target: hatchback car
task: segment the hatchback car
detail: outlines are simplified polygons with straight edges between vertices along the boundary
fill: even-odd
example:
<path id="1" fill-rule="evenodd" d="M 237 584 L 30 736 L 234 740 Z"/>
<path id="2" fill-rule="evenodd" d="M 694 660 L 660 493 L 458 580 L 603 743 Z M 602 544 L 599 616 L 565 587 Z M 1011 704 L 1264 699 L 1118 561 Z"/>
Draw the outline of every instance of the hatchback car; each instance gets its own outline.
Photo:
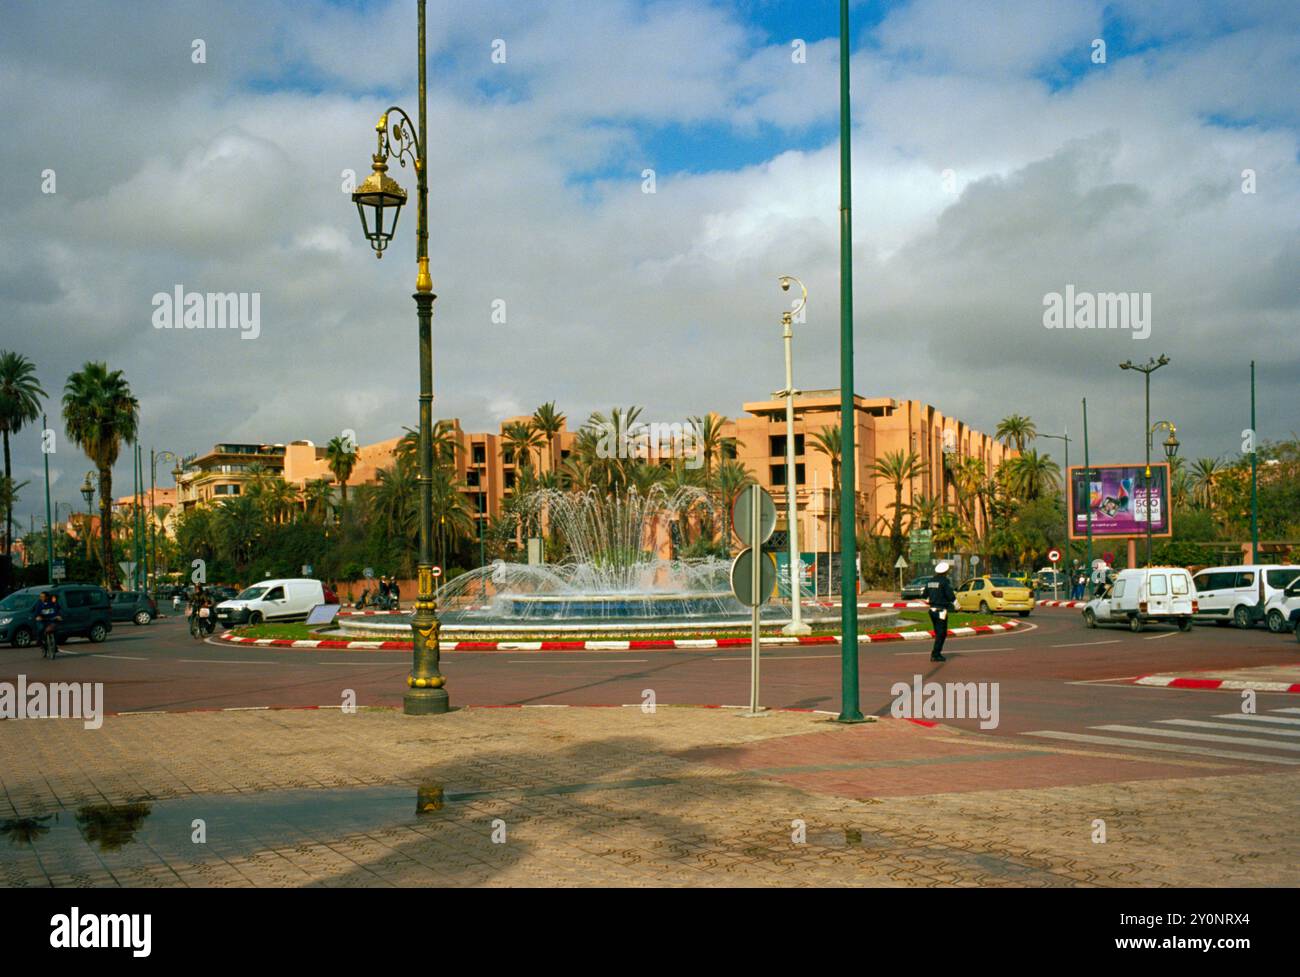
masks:
<path id="1" fill-rule="evenodd" d="M 156 601 L 146 593 L 134 591 L 110 593 L 112 621 L 132 621 L 137 625 L 147 625 L 159 615 Z"/>
<path id="2" fill-rule="evenodd" d="M 1013 578 L 1004 576 L 984 576 L 965 581 L 956 589 L 956 609 L 963 611 L 976 611 L 986 614 L 993 612 L 1014 611 L 1023 617 L 1028 616 L 1035 605 L 1031 589 Z"/>
<path id="3" fill-rule="evenodd" d="M 84 637 L 95 643 L 104 641 L 112 629 L 112 612 L 108 593 L 104 588 L 90 584 L 61 584 L 42 587 L 31 587 L 16 591 L 0 601 L 0 643 L 7 642 L 16 647 L 28 647 L 36 641 L 38 626 L 35 613 L 40 593 L 47 592 L 57 596 L 63 621 L 56 630 L 57 641 L 62 642 L 70 637 Z"/>
<path id="4" fill-rule="evenodd" d="M 902 588 L 900 595 L 903 600 L 919 600 L 925 597 L 927 583 L 931 578 L 927 576 L 921 576 L 913 579 Z"/>

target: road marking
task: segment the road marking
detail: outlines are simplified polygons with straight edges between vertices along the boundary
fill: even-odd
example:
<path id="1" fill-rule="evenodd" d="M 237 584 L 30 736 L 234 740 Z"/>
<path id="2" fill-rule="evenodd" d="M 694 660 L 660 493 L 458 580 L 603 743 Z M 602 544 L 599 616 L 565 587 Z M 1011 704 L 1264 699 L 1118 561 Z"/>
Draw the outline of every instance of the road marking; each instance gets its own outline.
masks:
<path id="1" fill-rule="evenodd" d="M 136 657 L 119 655 L 101 654 L 95 654 L 90 657 L 93 657 L 118 660 L 148 661 L 152 659 L 144 657 Z"/>
<path id="2" fill-rule="evenodd" d="M 1102 641 L 1079 643 L 1073 643 L 1053 645 L 1048 646 L 1054 648 L 1079 647 L 1121 643 L 1121 639 L 1103 640 Z"/>
<path id="3" fill-rule="evenodd" d="M 773 661 L 790 660 L 795 661 L 815 659 L 840 659 L 842 655 L 818 655 L 796 656 L 774 656 L 762 655 L 762 662 Z M 715 661 L 742 661 L 747 662 L 751 661 L 751 656 L 746 656 L 742 657 L 714 657 L 709 659 Z"/>
<path id="4" fill-rule="evenodd" d="M 1092 729 L 1174 738 L 1189 739 L 1243 745 L 1259 746 L 1276 749 L 1300 752 L 1300 744 L 1279 743 L 1263 739 L 1255 739 L 1247 737 L 1225 736 L 1141 727 L 1118 724 L 1088 727 Z"/>
<path id="5" fill-rule="evenodd" d="M 1284 713 L 1295 714 L 1300 713 L 1300 708 L 1291 707 L 1293 708 L 1279 708 L 1271 711 Z"/>
<path id="6" fill-rule="evenodd" d="M 1217 715 L 1213 718 L 1227 719 L 1254 722 L 1276 723 L 1280 724 L 1300 726 L 1300 719 L 1296 719 L 1259 715 L 1251 715 L 1235 713 Z M 1273 710 L 1276 711 L 1291 711 L 1289 710 Z"/>
<path id="7" fill-rule="evenodd" d="M 188 663 L 211 663 L 234 664 L 261 665 L 278 665 L 282 663 L 276 661 L 261 661 L 239 660 L 211 659 L 180 659 L 177 661 Z"/>
<path id="8" fill-rule="evenodd" d="M 325 661 L 323 662 L 314 662 L 318 665 L 329 666 L 375 666 L 395 668 L 404 667 L 403 663 L 366 661 Z"/>
<path id="9" fill-rule="evenodd" d="M 536 659 L 514 660 L 508 660 L 508 663 L 515 664 L 523 663 L 528 664 L 540 663 L 545 664 L 604 664 L 627 663 L 645 663 L 650 660 L 644 659 L 619 660 L 599 659 L 560 660 L 537 658 Z"/>
<path id="10" fill-rule="evenodd" d="M 1107 746 L 1124 746 L 1160 752 L 1179 753 L 1227 759 L 1236 759 L 1285 765 L 1300 765 L 1300 760 L 1186 745 L 1177 745 L 1114 737 L 1107 737 L 1047 730 L 1028 732 L 1022 735 L 1068 741 L 1092 743 Z"/>
<path id="11" fill-rule="evenodd" d="M 1010 647 L 995 648 L 955 649 L 946 646 L 943 652 L 947 655 L 956 655 L 960 656 L 972 653 L 983 652 L 997 652 L 1017 649 Z M 896 656 L 928 656 L 931 652 L 923 651 L 912 651 L 910 652 L 897 652 L 893 654 Z"/>
<path id="12" fill-rule="evenodd" d="M 1173 631 L 1145 637 L 1143 640 L 1155 640 L 1175 636 L 1181 633 L 1180 631 Z"/>
<path id="13" fill-rule="evenodd" d="M 1300 737 L 1300 730 L 1280 729 L 1269 729 L 1256 726 L 1242 725 L 1230 723 L 1218 723 L 1206 721 L 1181 719 L 1173 719 L 1169 720 L 1157 720 L 1162 724 L 1248 732 L 1279 736 L 1294 737 Z"/>

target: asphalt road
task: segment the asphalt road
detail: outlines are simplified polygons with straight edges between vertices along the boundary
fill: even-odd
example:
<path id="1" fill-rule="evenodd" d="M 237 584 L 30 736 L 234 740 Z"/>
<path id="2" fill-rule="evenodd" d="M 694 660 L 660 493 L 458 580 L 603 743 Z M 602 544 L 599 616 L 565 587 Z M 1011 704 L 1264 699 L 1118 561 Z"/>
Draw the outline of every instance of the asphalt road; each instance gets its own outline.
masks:
<path id="1" fill-rule="evenodd" d="M 859 657 L 862 711 L 887 716 L 894 683 L 922 676 L 924 681 L 998 683 L 1000 722 L 994 733 L 1014 734 L 1047 729 L 1082 733 L 1101 724 L 1132 724 L 1201 717 L 1240 708 L 1240 693 L 1151 688 L 1124 681 L 1148 673 L 1300 663 L 1300 647 L 1293 636 L 1200 625 L 1187 635 L 1159 626 L 1136 635 L 1125 629 L 1085 629 L 1077 610 L 1041 608 L 1017 632 L 949 640 L 947 664 L 930 663 L 927 643 L 885 643 L 862 646 Z M 259 648 L 190 639 L 181 618 L 171 617 L 143 627 L 119 623 L 105 644 L 71 641 L 56 662 L 43 661 L 39 649 L 0 649 L 0 682 L 51 680 L 105 683 L 105 710 L 111 713 L 261 707 L 338 706 L 351 689 L 359 706 L 399 706 L 409 664 L 409 652 L 331 651 Z M 745 704 L 749 698 L 749 656 L 743 649 L 700 651 L 600 652 L 449 652 L 442 663 L 453 705 L 639 705 L 649 689 L 658 704 Z M 768 706 L 838 711 L 840 662 L 837 646 L 764 648 L 761 701 Z M 1260 693 L 1259 712 L 1300 705 L 1300 696 Z M 944 720 L 954 725 L 977 729 L 977 720 Z"/>

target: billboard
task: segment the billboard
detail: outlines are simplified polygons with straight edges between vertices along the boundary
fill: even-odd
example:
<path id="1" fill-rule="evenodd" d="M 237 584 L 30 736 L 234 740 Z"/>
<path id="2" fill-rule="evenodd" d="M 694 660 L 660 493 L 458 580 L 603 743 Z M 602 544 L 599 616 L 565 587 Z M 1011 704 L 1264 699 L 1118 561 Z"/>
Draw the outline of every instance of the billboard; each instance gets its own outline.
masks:
<path id="1" fill-rule="evenodd" d="M 1091 508 L 1091 532 L 1093 537 L 1138 537 L 1147 534 L 1147 498 L 1151 500 L 1151 535 L 1169 537 L 1172 533 L 1169 504 L 1169 465 L 1163 462 L 1150 464 L 1150 486 L 1148 490 L 1144 464 L 1092 466 L 1089 470 L 1080 465 L 1069 468 L 1069 510 L 1071 514 L 1071 539 L 1086 538 L 1088 530 L 1088 512 Z"/>

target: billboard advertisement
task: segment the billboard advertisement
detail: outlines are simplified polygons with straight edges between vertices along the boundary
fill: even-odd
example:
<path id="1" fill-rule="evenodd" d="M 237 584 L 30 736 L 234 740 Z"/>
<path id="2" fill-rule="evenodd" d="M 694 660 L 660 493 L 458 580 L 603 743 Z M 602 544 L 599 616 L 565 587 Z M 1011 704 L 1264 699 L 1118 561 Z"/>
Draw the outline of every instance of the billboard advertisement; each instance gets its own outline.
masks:
<path id="1" fill-rule="evenodd" d="M 1089 469 L 1076 465 L 1069 469 L 1069 510 L 1071 514 L 1071 539 L 1083 539 L 1088 533 L 1088 513 L 1091 509 L 1091 532 L 1093 537 L 1134 537 L 1146 535 L 1148 502 L 1150 497 L 1151 535 L 1169 537 L 1172 533 L 1169 505 L 1169 467 L 1167 463 L 1151 463 L 1149 492 L 1143 464 L 1093 466 Z"/>

